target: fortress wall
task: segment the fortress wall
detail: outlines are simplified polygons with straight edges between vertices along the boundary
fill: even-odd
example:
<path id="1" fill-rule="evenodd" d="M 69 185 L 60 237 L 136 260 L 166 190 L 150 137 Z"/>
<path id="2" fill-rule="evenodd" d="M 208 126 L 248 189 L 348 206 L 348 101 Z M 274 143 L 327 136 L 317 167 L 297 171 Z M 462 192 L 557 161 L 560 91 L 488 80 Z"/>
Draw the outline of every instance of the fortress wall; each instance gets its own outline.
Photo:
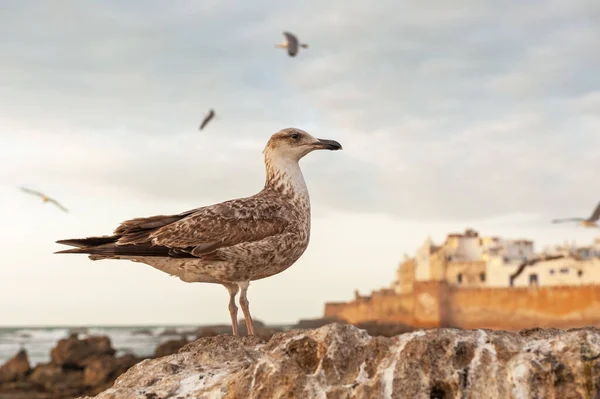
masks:
<path id="1" fill-rule="evenodd" d="M 466 328 L 486 328 L 515 330 L 534 327 L 577 327 L 600 323 L 600 285 L 583 285 L 581 286 L 558 286 L 535 288 L 473 288 L 467 289 L 451 288 L 448 297 L 446 323 L 451 326 Z"/>
<path id="2" fill-rule="evenodd" d="M 362 297 L 347 303 L 330 303 L 325 305 L 325 317 L 336 317 L 352 323 L 371 321 L 386 323 L 400 323 L 420 327 L 437 327 L 448 326 L 464 328 L 483 328 L 516 330 L 524 328 L 541 327 L 551 327 L 568 328 L 600 324 L 600 285 L 558 286 L 535 288 L 465 288 L 451 287 L 445 282 L 430 281 L 415 283 L 413 293 L 399 295 L 391 293 L 383 295 L 379 293 L 374 297 Z"/>

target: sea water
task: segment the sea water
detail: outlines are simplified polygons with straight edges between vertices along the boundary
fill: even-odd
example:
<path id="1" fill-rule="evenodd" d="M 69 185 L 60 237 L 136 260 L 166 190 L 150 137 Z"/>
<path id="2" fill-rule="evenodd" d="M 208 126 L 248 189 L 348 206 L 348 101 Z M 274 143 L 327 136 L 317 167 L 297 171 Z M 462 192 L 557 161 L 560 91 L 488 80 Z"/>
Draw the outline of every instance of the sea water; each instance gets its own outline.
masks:
<path id="1" fill-rule="evenodd" d="M 190 340 L 197 338 L 194 334 L 198 327 L 188 326 L 117 326 L 113 327 L 85 327 L 81 328 L 67 327 L 24 327 L 0 328 L 0 365 L 13 356 L 22 348 L 26 350 L 32 366 L 50 361 L 50 353 L 52 348 L 56 346 L 58 340 L 69 337 L 71 333 L 75 332 L 79 333 L 79 338 L 85 338 L 90 336 L 105 335 L 109 337 L 113 347 L 117 352 L 117 356 L 128 353 L 132 353 L 140 357 L 145 357 L 153 355 L 155 348 L 160 344 L 166 341 L 186 337 Z"/>

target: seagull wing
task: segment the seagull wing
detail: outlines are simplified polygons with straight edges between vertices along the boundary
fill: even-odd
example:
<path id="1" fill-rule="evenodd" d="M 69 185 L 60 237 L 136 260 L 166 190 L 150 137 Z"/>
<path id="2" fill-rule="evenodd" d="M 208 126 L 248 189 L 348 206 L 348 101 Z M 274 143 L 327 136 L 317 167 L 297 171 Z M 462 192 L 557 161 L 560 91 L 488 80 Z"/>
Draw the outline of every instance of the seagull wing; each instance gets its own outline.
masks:
<path id="1" fill-rule="evenodd" d="M 600 202 L 595 209 L 593 213 L 589 219 L 587 220 L 592 221 L 598 221 L 600 218 Z"/>
<path id="2" fill-rule="evenodd" d="M 29 194 L 35 195 L 39 197 L 44 197 L 44 194 L 38 191 L 32 190 L 24 187 L 20 187 L 20 189 L 24 192 L 28 193 Z"/>
<path id="3" fill-rule="evenodd" d="M 565 218 L 563 219 L 556 219 L 552 220 L 552 223 L 561 223 L 565 222 L 582 221 L 586 219 L 580 218 Z"/>
<path id="4" fill-rule="evenodd" d="M 217 260 L 219 255 L 213 253 L 217 249 L 257 241 L 283 233 L 289 221 L 276 215 L 279 206 L 270 201 L 256 201 L 250 197 L 230 201 L 189 211 L 178 215 L 162 215 L 125 221 L 116 229 L 113 236 L 62 240 L 57 243 L 79 247 L 59 253 L 83 253 L 101 255 L 109 257 L 117 255 L 126 256 L 201 257 Z"/>
<path id="5" fill-rule="evenodd" d="M 67 213 L 69 212 L 67 208 L 66 208 L 57 201 L 55 199 L 49 198 L 48 201 L 52 203 L 58 207 L 60 209 Z"/>
<path id="6" fill-rule="evenodd" d="M 195 256 L 200 256 L 211 252 L 219 248 L 233 246 L 239 244 L 257 241 L 280 234 L 284 231 L 288 223 L 286 219 L 276 216 L 277 207 L 269 202 L 257 202 L 248 198 L 235 200 L 203 208 L 191 215 L 174 223 L 167 225 L 152 232 L 149 236 L 153 244 L 188 251 Z"/>
<path id="7" fill-rule="evenodd" d="M 527 260 L 527 261 L 521 263 L 517 268 L 514 273 L 512 273 L 508 278 L 512 281 L 513 280 L 521 274 L 526 267 L 535 265 L 536 264 L 541 261 L 547 261 L 559 259 L 565 257 L 565 255 L 553 255 L 551 256 L 539 257 Z"/>
<path id="8" fill-rule="evenodd" d="M 286 37 L 288 48 L 288 53 L 290 56 L 294 56 L 297 54 L 298 50 L 298 40 L 296 36 L 289 32 L 283 32 L 284 36 Z"/>
<path id="9" fill-rule="evenodd" d="M 214 110 L 211 109 L 207 115 L 202 122 L 200 126 L 199 130 L 202 130 L 214 116 L 215 115 Z"/>

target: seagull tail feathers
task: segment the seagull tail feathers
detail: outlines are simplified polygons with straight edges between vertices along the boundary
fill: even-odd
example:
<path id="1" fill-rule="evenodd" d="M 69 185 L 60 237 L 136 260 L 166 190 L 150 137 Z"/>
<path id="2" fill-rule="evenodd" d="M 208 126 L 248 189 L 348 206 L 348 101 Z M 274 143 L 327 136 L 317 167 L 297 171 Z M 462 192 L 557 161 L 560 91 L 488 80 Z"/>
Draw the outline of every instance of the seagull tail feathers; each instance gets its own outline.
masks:
<path id="1" fill-rule="evenodd" d="M 119 238 L 116 236 L 102 236 L 100 237 L 92 237 L 77 239 L 71 239 L 59 240 L 55 243 L 81 248 L 87 248 L 100 245 L 107 244 L 115 242 Z M 69 253 L 68 251 L 74 251 L 72 250 L 59 251 L 59 253 Z M 70 252 L 71 253 L 75 252 Z"/>
<path id="2" fill-rule="evenodd" d="M 83 253 L 87 253 L 88 249 L 86 248 L 73 248 L 75 249 L 71 249 L 59 251 L 54 252 L 54 254 L 58 254 L 75 253 L 81 254 Z"/>

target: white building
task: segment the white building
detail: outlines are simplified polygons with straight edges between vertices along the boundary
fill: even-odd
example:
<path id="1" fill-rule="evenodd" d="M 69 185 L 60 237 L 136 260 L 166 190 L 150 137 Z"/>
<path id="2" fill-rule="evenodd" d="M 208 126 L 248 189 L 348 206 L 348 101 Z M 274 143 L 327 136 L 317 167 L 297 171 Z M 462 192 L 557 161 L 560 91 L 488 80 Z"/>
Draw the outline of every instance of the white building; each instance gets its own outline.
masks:
<path id="1" fill-rule="evenodd" d="M 583 260 L 571 257 L 557 259 L 539 262 L 532 266 L 527 267 L 513 280 L 513 287 L 544 286 L 558 286 L 571 285 L 594 284 L 600 284 L 600 258 L 592 258 Z"/>
<path id="2" fill-rule="evenodd" d="M 510 276 L 516 271 L 520 264 L 535 257 L 533 242 L 528 240 L 498 240 L 498 245 L 491 247 L 486 251 L 487 269 L 487 285 L 491 287 L 510 287 Z"/>
<path id="3" fill-rule="evenodd" d="M 430 257 L 432 253 L 436 248 L 432 242 L 431 237 L 427 237 L 423 245 L 417 249 L 416 254 L 415 281 L 427 281 L 431 280 L 431 276 Z"/>
<path id="4" fill-rule="evenodd" d="M 577 247 L 574 242 L 545 249 L 542 254 L 535 254 L 533 241 L 521 239 L 511 240 L 490 236 L 481 238 L 475 230 L 467 229 L 464 234 L 449 234 L 444 244 L 440 246 L 435 246 L 430 237 L 417 249 L 415 258 L 411 260 L 405 259 L 406 270 L 399 272 L 395 287 L 396 292 L 407 291 L 407 287 L 401 288 L 400 273 L 408 286 L 413 283 L 408 280 L 417 281 L 445 280 L 460 285 L 461 280 L 473 280 L 471 275 L 475 273 L 479 278 L 469 283 L 472 285 L 494 287 L 510 287 L 589 284 L 600 284 L 600 238 L 595 239 L 591 246 Z M 530 266 L 526 266 L 518 273 L 519 268 L 524 262 L 545 255 L 565 255 L 565 258 L 548 261 L 541 261 Z"/>

